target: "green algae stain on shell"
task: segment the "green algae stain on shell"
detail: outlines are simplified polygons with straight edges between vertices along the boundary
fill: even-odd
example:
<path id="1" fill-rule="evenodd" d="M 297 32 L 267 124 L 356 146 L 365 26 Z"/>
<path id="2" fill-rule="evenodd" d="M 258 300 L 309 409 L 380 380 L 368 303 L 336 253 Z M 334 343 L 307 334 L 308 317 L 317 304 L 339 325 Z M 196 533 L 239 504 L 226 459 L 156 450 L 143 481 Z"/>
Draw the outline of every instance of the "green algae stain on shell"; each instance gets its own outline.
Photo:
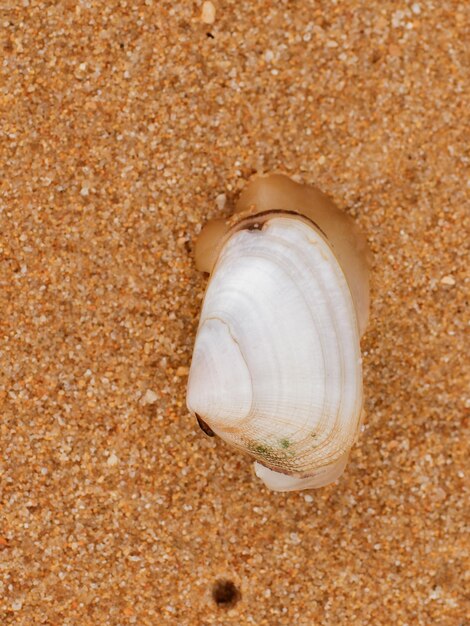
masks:
<path id="1" fill-rule="evenodd" d="M 287 469 L 292 466 L 292 460 L 294 456 L 294 451 L 289 449 L 292 443 L 286 438 L 283 438 L 274 445 L 252 441 L 247 442 L 246 446 L 247 450 L 261 462 L 269 466 Z"/>

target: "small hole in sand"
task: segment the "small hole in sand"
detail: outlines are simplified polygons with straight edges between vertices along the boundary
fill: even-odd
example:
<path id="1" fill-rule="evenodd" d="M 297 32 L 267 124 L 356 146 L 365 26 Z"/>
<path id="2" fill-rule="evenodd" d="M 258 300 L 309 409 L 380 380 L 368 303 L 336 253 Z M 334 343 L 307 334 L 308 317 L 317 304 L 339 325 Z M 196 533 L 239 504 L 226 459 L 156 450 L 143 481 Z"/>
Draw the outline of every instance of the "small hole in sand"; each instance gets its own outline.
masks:
<path id="1" fill-rule="evenodd" d="M 215 582 L 212 589 L 212 595 L 215 602 L 218 606 L 225 607 L 232 607 L 241 599 L 241 595 L 235 584 L 231 580 L 222 579 Z"/>

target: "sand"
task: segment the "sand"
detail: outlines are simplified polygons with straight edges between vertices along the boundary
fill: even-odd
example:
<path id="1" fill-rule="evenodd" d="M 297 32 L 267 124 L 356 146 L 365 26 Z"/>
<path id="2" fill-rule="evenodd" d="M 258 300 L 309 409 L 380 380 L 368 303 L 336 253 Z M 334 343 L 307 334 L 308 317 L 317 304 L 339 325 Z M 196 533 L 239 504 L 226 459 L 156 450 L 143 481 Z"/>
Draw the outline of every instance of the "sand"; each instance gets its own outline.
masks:
<path id="1" fill-rule="evenodd" d="M 3 0 L 0 16 L 0 254 L 0 401 L 0 624 L 6 625 L 332 625 L 468 625 L 464 593 L 466 562 L 464 467 L 468 453 L 464 432 L 465 396 L 469 381 L 464 344 L 469 217 L 470 4 L 463 2 L 268 1 L 203 3 L 187 2 Z M 220 441 L 206 438 L 185 409 L 185 386 L 205 280 L 195 269 L 191 250 L 205 220 L 228 212 L 252 173 L 280 170 L 324 190 L 361 225 L 374 251 L 371 322 L 363 341 L 366 412 L 365 428 L 342 480 L 312 493 L 270 494 L 254 475 L 250 462 Z"/>

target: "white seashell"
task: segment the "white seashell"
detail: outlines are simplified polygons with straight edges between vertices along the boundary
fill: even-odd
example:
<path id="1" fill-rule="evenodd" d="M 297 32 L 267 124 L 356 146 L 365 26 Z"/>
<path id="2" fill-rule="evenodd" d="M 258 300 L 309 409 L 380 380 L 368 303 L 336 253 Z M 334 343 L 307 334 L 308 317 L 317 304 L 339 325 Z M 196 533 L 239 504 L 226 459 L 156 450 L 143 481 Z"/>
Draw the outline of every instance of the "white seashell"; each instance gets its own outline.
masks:
<path id="1" fill-rule="evenodd" d="M 362 376 L 359 338 L 367 319 L 368 298 L 366 261 L 354 248 L 363 248 L 362 238 L 354 232 L 353 243 L 342 244 L 342 258 L 353 259 L 348 278 L 339 261 L 338 245 L 334 252 L 331 243 L 331 213 L 337 220 L 339 211 L 333 206 L 326 211 L 327 219 L 311 221 L 311 188 L 305 188 L 284 177 L 276 175 L 257 179 L 249 185 L 239 204 L 240 214 L 231 220 L 212 223 L 200 237 L 212 274 L 205 296 L 189 375 L 187 401 L 189 410 L 198 417 L 205 431 L 214 433 L 256 459 L 255 472 L 270 489 L 284 491 L 319 487 L 333 481 L 342 473 L 359 428 L 362 406 Z M 366 284 L 351 290 L 350 275 L 354 272 L 365 279 Z M 243 203 L 254 189 L 258 194 L 246 213 Z M 314 189 L 316 206 L 330 202 Z M 345 221 L 351 227 L 350 219 L 341 215 L 339 230 L 343 238 Z M 301 194 L 289 203 L 285 189 Z M 296 200 L 308 205 L 299 212 Z M 271 197 L 272 186 L 278 191 Z"/>

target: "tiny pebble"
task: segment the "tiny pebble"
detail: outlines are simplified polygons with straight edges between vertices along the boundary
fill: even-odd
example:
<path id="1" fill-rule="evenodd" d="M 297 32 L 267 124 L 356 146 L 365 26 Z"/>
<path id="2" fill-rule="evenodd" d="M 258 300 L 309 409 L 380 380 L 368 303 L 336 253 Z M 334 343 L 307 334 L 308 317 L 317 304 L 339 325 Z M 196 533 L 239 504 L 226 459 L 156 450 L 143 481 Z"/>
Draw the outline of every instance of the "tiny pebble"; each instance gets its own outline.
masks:
<path id="1" fill-rule="evenodd" d="M 157 394 L 152 390 L 148 389 L 145 394 L 143 398 L 143 403 L 146 404 L 152 404 L 156 402 L 158 398 Z"/>
<path id="2" fill-rule="evenodd" d="M 313 501 L 314 500 L 312 496 L 308 494 L 307 494 L 305 495 L 304 496 L 304 500 L 308 503 L 312 503 Z"/>
<path id="3" fill-rule="evenodd" d="M 107 461 L 107 465 L 111 467 L 117 465 L 119 462 L 119 460 L 115 453 L 113 453 L 108 457 Z"/>
<path id="4" fill-rule="evenodd" d="M 447 275 L 443 277 L 440 282 L 445 285 L 454 286 L 456 283 L 455 279 L 450 275 Z"/>
<path id="5" fill-rule="evenodd" d="M 176 376 L 180 377 L 185 376 L 187 376 L 189 372 L 189 367 L 185 366 L 181 366 L 177 368 L 176 372 Z"/>
<path id="6" fill-rule="evenodd" d="M 219 210 L 223 210 L 226 204 L 226 194 L 222 193 L 217 196 L 215 201 L 216 203 L 216 205 Z"/>
<path id="7" fill-rule="evenodd" d="M 204 23 L 209 24 L 213 24 L 215 20 L 216 10 L 214 4 L 210 1 L 205 1 L 202 6 L 201 15 L 201 19 Z"/>
<path id="8" fill-rule="evenodd" d="M 268 49 L 265 53 L 265 61 L 268 63 L 272 62 L 274 58 L 274 54 L 273 51 Z"/>

